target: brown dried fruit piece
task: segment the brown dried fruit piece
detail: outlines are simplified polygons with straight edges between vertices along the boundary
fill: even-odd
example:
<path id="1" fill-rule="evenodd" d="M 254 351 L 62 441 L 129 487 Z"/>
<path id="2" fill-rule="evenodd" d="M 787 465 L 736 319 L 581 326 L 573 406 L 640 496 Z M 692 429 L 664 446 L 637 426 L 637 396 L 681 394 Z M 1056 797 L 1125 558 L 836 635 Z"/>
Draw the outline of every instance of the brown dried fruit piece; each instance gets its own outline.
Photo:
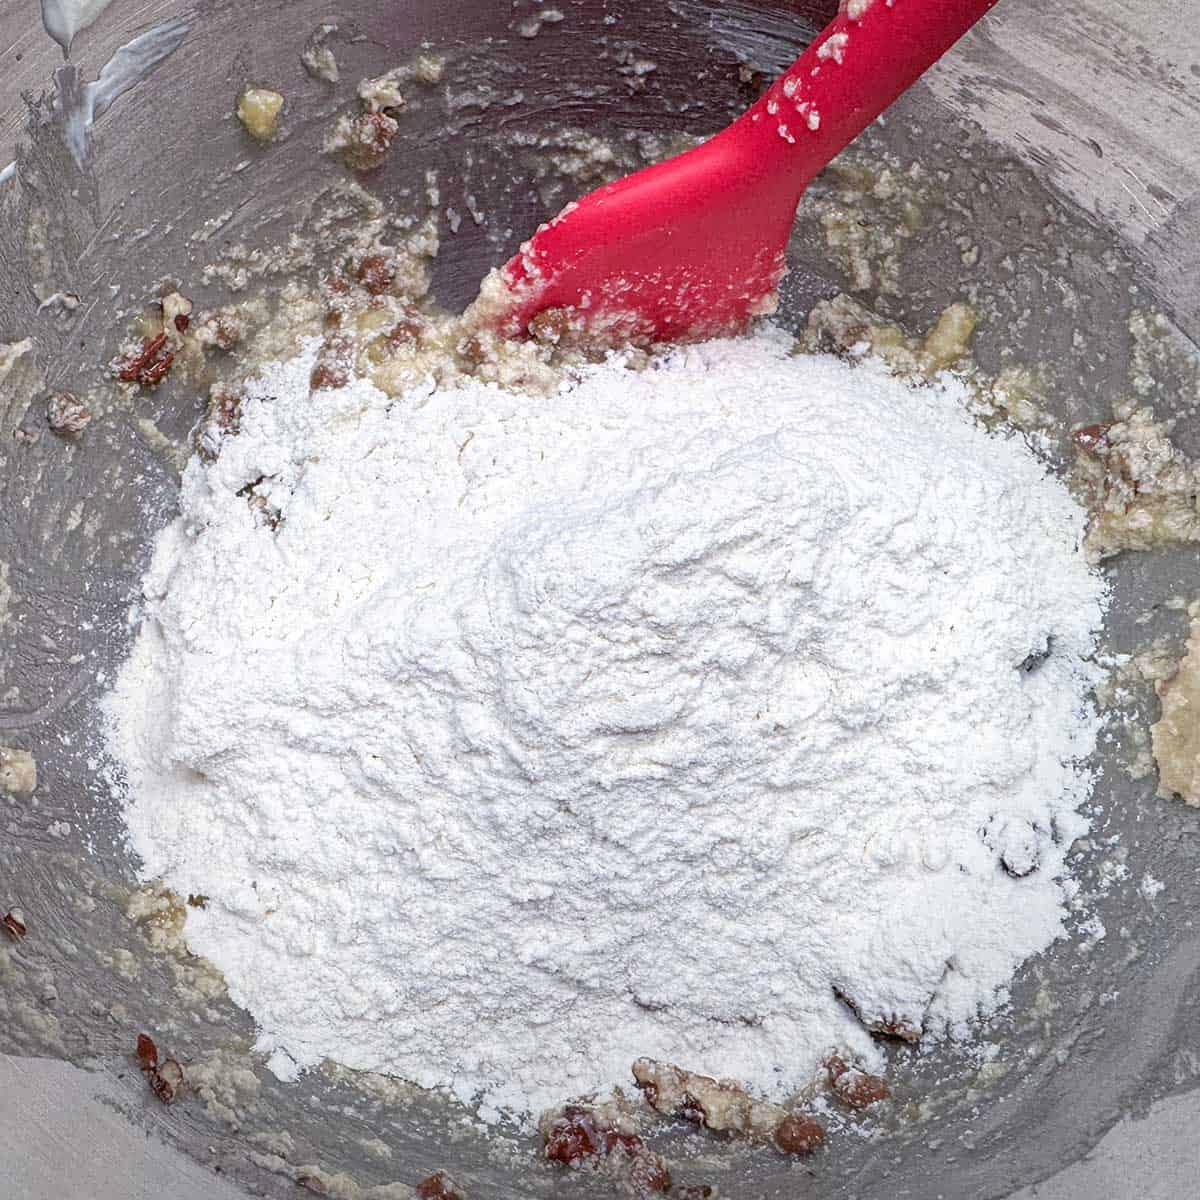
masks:
<path id="1" fill-rule="evenodd" d="M 135 382 L 146 388 L 156 387 L 168 374 L 174 362 L 174 353 L 166 349 L 168 335 L 164 332 L 153 337 L 143 338 L 141 349 L 115 361 L 112 365 L 113 371 L 122 382 Z"/>
<path id="2" fill-rule="evenodd" d="M 784 1118 L 776 1128 L 773 1137 L 778 1148 L 785 1153 L 797 1155 L 807 1155 L 812 1153 L 825 1142 L 825 1130 L 821 1123 L 806 1115 L 794 1114 Z"/>
<path id="3" fill-rule="evenodd" d="M 73 394 L 65 391 L 52 394 L 47 400 L 47 421 L 50 428 L 57 433 L 65 435 L 77 435 L 85 429 L 92 419 L 91 411 Z"/>
<path id="4" fill-rule="evenodd" d="M 883 1077 L 866 1073 L 857 1068 L 850 1067 L 836 1054 L 827 1060 L 826 1069 L 832 1089 L 836 1097 L 850 1107 L 861 1110 L 891 1097 L 890 1088 Z"/>
<path id="5" fill-rule="evenodd" d="M 192 301 L 177 291 L 173 291 L 161 297 L 161 307 L 163 330 L 169 334 L 183 335 L 189 329 L 194 305 Z M 178 336 L 174 340 L 178 343 Z"/>
<path id="6" fill-rule="evenodd" d="M 445 1172 L 438 1171 L 420 1182 L 417 1186 L 415 1192 L 417 1200 L 466 1200 L 465 1194 Z"/>

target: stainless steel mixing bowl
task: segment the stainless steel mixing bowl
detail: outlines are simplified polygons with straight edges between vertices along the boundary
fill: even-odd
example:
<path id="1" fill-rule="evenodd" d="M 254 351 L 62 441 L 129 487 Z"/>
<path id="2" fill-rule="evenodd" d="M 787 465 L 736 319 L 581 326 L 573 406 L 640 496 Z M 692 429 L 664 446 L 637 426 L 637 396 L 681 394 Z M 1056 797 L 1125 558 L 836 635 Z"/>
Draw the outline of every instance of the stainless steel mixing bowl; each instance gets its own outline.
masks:
<path id="1" fill-rule="evenodd" d="M 639 160 L 650 134 L 709 133 L 745 103 L 828 13 L 824 1 L 562 0 L 534 38 L 519 31 L 539 7 L 530 0 L 390 0 L 113 3 L 76 39 L 67 71 L 31 0 L 0 0 L 0 166 L 17 156 L 16 178 L 0 185 L 0 346 L 31 337 L 34 346 L 0 388 L 0 744 L 34 750 L 42 776 L 34 797 L 0 799 L 0 910 L 22 909 L 30 934 L 0 948 L 0 1051 L 70 1058 L 112 1074 L 128 1113 L 259 1195 L 290 1195 L 302 1163 L 346 1173 L 363 1188 L 449 1168 L 480 1198 L 608 1194 L 602 1181 L 556 1175 L 520 1136 L 485 1134 L 437 1097 L 327 1072 L 280 1085 L 250 1053 L 252 1022 L 167 942 L 170 929 L 128 917 L 133 878 L 97 735 L 97 699 L 130 638 L 130 611 L 153 534 L 173 513 L 178 448 L 197 419 L 201 398 L 171 383 L 124 406 L 111 397 L 105 369 L 128 319 L 173 280 L 202 305 L 226 299 L 223 283 L 202 281 L 200 268 L 237 244 L 247 252 L 280 242 L 302 202 L 345 171 L 319 149 L 333 114 L 352 103 L 355 80 L 395 64 L 424 42 L 448 54 L 447 80 L 405 115 L 400 149 L 366 186 L 407 205 L 437 170 L 444 247 L 434 270 L 437 297 L 456 307 L 547 211 L 597 181 L 513 148 L 583 128 L 618 148 L 612 170 Z M 1102 419 L 1130 388 L 1131 312 L 1165 312 L 1164 344 L 1198 336 L 1200 44 L 1165 0 L 1083 0 L 1057 7 L 1007 0 L 944 66 L 863 139 L 862 155 L 927 171 L 922 232 L 903 243 L 894 292 L 869 282 L 859 296 L 888 318 L 922 330 L 945 304 L 968 297 L 983 314 L 976 357 L 985 370 L 1020 363 L 1044 367 L 1045 407 L 1071 423 Z M 1154 779 L 1128 777 L 1129 746 L 1115 733 L 1099 758 L 1095 832 L 1079 863 L 1107 936 L 1079 933 L 1021 971 L 1008 1013 L 981 1032 L 998 1056 L 988 1066 L 952 1047 L 928 1056 L 892 1047 L 897 1102 L 868 1138 L 839 1134 L 829 1152 L 803 1165 L 696 1134 L 657 1138 L 685 1181 L 717 1183 L 728 1197 L 999 1197 L 1080 1157 L 1119 1116 L 1197 1082 L 1200 937 L 1190 918 L 1200 897 L 1198 812 L 1154 798 Z M 1163 601 L 1197 592 L 1196 552 L 1185 549 L 1116 559 L 1108 650 L 1134 651 L 1159 634 L 1180 641 L 1182 618 Z M 145 81 L 104 103 L 88 138 L 76 123 L 73 150 L 55 94 L 71 97 L 138 33 L 182 15 L 177 47 Z M 799 326 L 813 301 L 853 286 L 813 212 L 839 185 L 824 179 L 801 212 L 781 319 Z M 1162 354 L 1150 398 L 1190 452 L 1200 451 L 1196 382 L 1183 355 Z M 170 1109 L 153 1100 L 129 1058 L 138 1030 L 151 1030 L 189 1070 L 190 1090 Z M 289 98 L 280 141 L 252 147 L 231 115 L 235 95 L 250 81 L 275 86 Z M 45 393 L 62 388 L 95 395 L 102 415 L 78 442 L 45 430 Z M 305 73 L 299 54 L 320 24 L 329 22 L 342 80 L 336 86 Z M 887 221 L 886 203 L 859 197 L 863 221 Z M 1137 887 L 1148 873 L 1167 884 L 1156 898 Z M 476 207 L 486 219 L 451 221 Z M 390 1156 L 363 1149 L 379 1138 Z"/>

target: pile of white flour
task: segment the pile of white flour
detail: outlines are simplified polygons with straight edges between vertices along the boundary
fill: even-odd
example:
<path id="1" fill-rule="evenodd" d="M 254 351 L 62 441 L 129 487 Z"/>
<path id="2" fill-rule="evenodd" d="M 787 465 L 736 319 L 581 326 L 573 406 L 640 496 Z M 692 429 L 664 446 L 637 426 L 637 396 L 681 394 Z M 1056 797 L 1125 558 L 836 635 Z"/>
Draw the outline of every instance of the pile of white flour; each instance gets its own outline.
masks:
<path id="1" fill-rule="evenodd" d="M 186 469 L 180 518 L 162 533 L 145 586 L 145 622 L 108 705 L 112 746 L 128 780 L 127 823 L 145 875 L 210 901 L 187 916 L 188 943 L 224 971 L 232 996 L 255 1016 L 274 1069 L 285 1076 L 327 1058 L 449 1090 L 493 1120 L 628 1080 L 639 1054 L 738 1079 L 776 1099 L 805 1084 L 832 1047 L 875 1066 L 879 1055 L 862 1022 L 942 1035 L 997 1007 L 1018 964 L 1061 935 L 1072 884 L 1063 865 L 1091 779 L 1079 764 L 1096 739 L 1090 655 L 1106 591 L 1079 551 L 1085 516 L 1018 437 L 988 435 L 965 413 L 961 384 L 914 389 L 871 366 L 793 355 L 780 335 L 681 349 L 643 373 L 610 362 L 550 400 L 473 385 L 391 399 L 364 382 L 308 396 L 313 353 L 264 371 L 218 461 Z"/>

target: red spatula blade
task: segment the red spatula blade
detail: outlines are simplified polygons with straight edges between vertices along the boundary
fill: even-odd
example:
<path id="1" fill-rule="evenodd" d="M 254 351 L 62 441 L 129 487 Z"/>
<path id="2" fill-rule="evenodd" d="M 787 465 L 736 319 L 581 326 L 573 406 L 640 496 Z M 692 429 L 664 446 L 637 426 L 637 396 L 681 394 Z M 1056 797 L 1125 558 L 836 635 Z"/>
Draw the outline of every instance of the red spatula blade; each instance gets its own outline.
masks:
<path id="1" fill-rule="evenodd" d="M 785 271 L 785 249 L 799 199 L 810 180 L 997 2 L 993 0 L 846 0 L 840 13 L 796 62 L 745 115 L 708 142 L 684 154 L 609 184 L 573 203 L 523 245 L 519 253 L 487 278 L 473 310 L 476 319 L 511 337 L 526 335 L 532 320 L 548 310 L 563 310 L 588 336 L 610 342 L 694 340 L 739 331 L 753 317 L 773 310 L 776 291 Z"/>

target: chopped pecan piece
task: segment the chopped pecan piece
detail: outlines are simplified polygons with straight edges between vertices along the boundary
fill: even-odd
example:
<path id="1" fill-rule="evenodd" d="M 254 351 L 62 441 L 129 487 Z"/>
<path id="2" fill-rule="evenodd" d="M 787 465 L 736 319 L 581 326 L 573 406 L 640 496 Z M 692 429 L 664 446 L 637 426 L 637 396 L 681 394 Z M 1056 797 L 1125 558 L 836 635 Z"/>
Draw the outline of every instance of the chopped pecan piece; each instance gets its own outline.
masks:
<path id="1" fill-rule="evenodd" d="M 807 1155 L 812 1153 L 822 1145 L 825 1139 L 825 1130 L 823 1125 L 813 1118 L 802 1114 L 793 1114 L 784 1118 L 775 1129 L 773 1137 L 778 1148 L 785 1153 L 796 1155 Z"/>
<path id="2" fill-rule="evenodd" d="M 139 1068 L 146 1077 L 152 1092 L 163 1104 L 171 1104 L 178 1094 L 183 1085 L 184 1075 L 181 1065 L 174 1059 L 168 1059 L 160 1063 L 159 1052 L 156 1044 L 147 1034 L 139 1034 L 136 1047 L 136 1056 Z"/>
<path id="3" fill-rule="evenodd" d="M 339 129 L 335 144 L 340 149 L 347 164 L 356 171 L 364 173 L 378 169 L 385 161 L 392 142 L 399 130 L 398 121 L 381 111 L 363 113 L 351 119 L 346 119 Z"/>
<path id="4" fill-rule="evenodd" d="M 544 309 L 530 320 L 527 327 L 528 333 L 533 340 L 544 345 L 558 345 L 570 334 L 572 327 L 572 317 L 568 310 L 560 308 Z"/>
<path id="5" fill-rule="evenodd" d="M 636 1061 L 632 1069 L 635 1081 L 652 1107 L 665 1115 L 697 1123 L 715 1131 L 727 1131 L 760 1138 L 769 1137 L 786 1114 L 779 1106 L 753 1098 L 744 1086 L 732 1081 L 720 1080 L 643 1058 Z"/>
<path id="6" fill-rule="evenodd" d="M 421 1181 L 417 1186 L 415 1192 L 416 1200 L 466 1200 L 465 1194 L 445 1172 L 438 1171 Z"/>
<path id="7" fill-rule="evenodd" d="M 389 291 L 395 279 L 395 264 L 387 255 L 375 253 L 364 256 L 359 262 L 356 274 L 358 281 L 371 295 L 377 296 Z"/>
<path id="8" fill-rule="evenodd" d="M 149 1036 L 143 1033 L 138 1035 L 136 1049 L 136 1055 L 139 1067 L 143 1071 L 150 1071 L 157 1068 L 158 1060 L 158 1052 L 156 1044 Z"/>
<path id="9" fill-rule="evenodd" d="M 182 1067 L 176 1060 L 168 1059 L 158 1069 L 149 1073 L 148 1077 L 151 1089 L 156 1097 L 164 1104 L 170 1105 L 177 1096 L 183 1084 L 184 1078 Z"/>
<path id="10" fill-rule="evenodd" d="M 591 1170 L 605 1175 L 627 1194 L 642 1200 L 666 1194 L 671 1191 L 671 1174 L 663 1158 L 647 1148 L 628 1117 L 621 1114 L 614 1105 L 570 1104 L 543 1114 L 539 1124 L 547 1159 L 568 1167 Z"/>
<path id="11" fill-rule="evenodd" d="M 165 332 L 151 337 L 143 338 L 141 349 L 113 362 L 112 369 L 122 382 L 135 383 L 148 389 L 156 387 L 168 374 L 174 362 L 174 353 L 167 349 L 168 336 Z"/>
<path id="12" fill-rule="evenodd" d="M 8 935 L 18 941 L 24 939 L 27 933 L 27 928 L 22 911 L 14 908 L 7 912 L 0 922 Z"/>
<path id="13" fill-rule="evenodd" d="M 834 1095 L 848 1106 L 857 1109 L 864 1109 L 890 1097 L 890 1087 L 884 1078 L 847 1065 L 843 1059 L 834 1054 L 826 1062 L 825 1067 Z"/>
<path id="14" fill-rule="evenodd" d="M 242 340 L 243 332 L 242 326 L 238 318 L 230 313 L 218 311 L 206 315 L 198 321 L 195 332 L 196 339 L 201 345 L 229 352 Z"/>
<path id="15" fill-rule="evenodd" d="M 52 394 L 47 401 L 47 421 L 51 429 L 57 433 L 70 436 L 77 435 L 85 429 L 92 419 L 91 411 L 73 394 L 65 391 Z"/>
<path id="16" fill-rule="evenodd" d="M 340 388 L 348 383 L 351 375 L 354 357 L 354 343 L 351 338 L 341 335 L 327 336 L 319 353 L 311 375 L 310 383 L 313 390 L 325 388 Z"/>
<path id="17" fill-rule="evenodd" d="M 1113 426 L 1114 422 L 1109 421 L 1090 425 L 1074 430 L 1071 435 L 1072 440 L 1084 452 L 1094 454 L 1101 450 L 1107 443 L 1108 435 Z"/>

